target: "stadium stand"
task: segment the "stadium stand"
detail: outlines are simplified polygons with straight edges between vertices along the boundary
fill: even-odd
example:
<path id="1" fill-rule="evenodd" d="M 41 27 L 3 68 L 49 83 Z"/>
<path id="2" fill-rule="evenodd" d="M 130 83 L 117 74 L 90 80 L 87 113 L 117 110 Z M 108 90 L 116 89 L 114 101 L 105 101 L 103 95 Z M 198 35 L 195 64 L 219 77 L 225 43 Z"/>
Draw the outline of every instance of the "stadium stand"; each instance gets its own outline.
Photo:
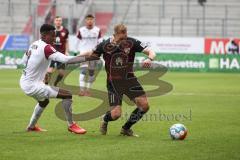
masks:
<path id="1" fill-rule="evenodd" d="M 133 35 L 162 36 L 203 36 L 222 37 L 226 37 L 239 36 L 240 34 L 239 27 L 240 29 L 240 23 L 239 19 L 240 13 L 239 6 L 240 8 L 240 0 L 231 0 L 227 1 L 223 0 L 208 0 L 204 6 L 199 5 L 197 0 L 164 0 L 160 1 L 150 0 L 146 1 L 140 0 L 134 0 L 132 4 L 128 10 L 125 17 L 121 21 L 127 24 L 129 28 L 129 33 Z"/>
<path id="2" fill-rule="evenodd" d="M 97 17 L 97 24 L 105 31 L 109 34 L 111 34 L 114 24 L 119 23 L 126 23 L 129 29 L 129 34 L 137 36 L 139 35 L 154 36 L 190 36 L 194 37 L 198 36 L 225 37 L 233 37 L 240 36 L 240 9 L 240 0 L 207 0 L 204 6 L 199 5 L 198 0 L 147 0 L 120 0 L 86 0 L 76 4 L 76 0 L 56 0 L 56 14 L 61 16 L 67 19 L 67 23 L 71 33 L 75 32 L 76 25 L 82 25 L 84 17 L 87 13 L 94 13 Z M 41 6 L 39 2 L 46 4 L 51 4 L 52 0 L 0 0 L 0 33 L 27 33 L 31 32 L 30 24 L 37 24 L 45 21 L 41 17 L 46 17 L 49 8 Z M 34 20 L 33 18 L 36 8 L 38 11 Z"/>
<path id="3" fill-rule="evenodd" d="M 107 31 L 109 24 L 110 24 L 113 17 L 113 13 L 111 12 L 108 13 L 104 12 L 97 12 L 95 13 L 96 21 L 96 25 L 101 28 L 102 34 L 105 34 Z"/>
<path id="4" fill-rule="evenodd" d="M 4 0 L 0 0 L 0 33 L 21 33 L 25 25 L 28 20 L 29 16 L 31 13 L 30 1 L 14 0 L 7 0 L 9 1 Z"/>

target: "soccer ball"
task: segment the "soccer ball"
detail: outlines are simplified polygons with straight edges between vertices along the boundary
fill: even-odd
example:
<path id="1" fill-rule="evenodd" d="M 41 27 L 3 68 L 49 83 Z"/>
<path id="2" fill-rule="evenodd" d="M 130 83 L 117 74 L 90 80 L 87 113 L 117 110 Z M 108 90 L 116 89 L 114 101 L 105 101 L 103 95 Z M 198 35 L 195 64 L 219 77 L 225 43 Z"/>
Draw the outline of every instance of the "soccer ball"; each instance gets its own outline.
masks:
<path id="1" fill-rule="evenodd" d="M 182 124 L 175 124 L 171 126 L 169 130 L 171 138 L 174 140 L 184 140 L 187 134 L 187 128 Z"/>

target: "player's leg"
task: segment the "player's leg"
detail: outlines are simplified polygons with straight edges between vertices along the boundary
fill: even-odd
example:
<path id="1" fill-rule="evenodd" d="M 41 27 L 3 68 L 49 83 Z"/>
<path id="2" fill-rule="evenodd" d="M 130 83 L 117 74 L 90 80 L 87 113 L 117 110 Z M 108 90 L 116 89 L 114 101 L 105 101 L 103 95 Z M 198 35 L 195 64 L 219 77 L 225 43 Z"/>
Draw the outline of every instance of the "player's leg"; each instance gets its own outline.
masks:
<path id="1" fill-rule="evenodd" d="M 38 101 L 38 104 L 36 105 L 31 117 L 28 127 L 27 126 L 27 131 L 46 131 L 46 130 L 39 128 L 41 127 L 36 126 L 37 122 L 41 115 L 44 110 L 48 104 L 49 103 L 49 99 L 46 99 L 42 101 Z"/>
<path id="2" fill-rule="evenodd" d="M 87 69 L 88 71 L 87 66 L 88 68 L 87 63 L 82 63 L 84 64 L 81 64 L 80 68 L 79 83 L 80 89 L 79 96 L 84 96 L 85 94 L 85 88 L 86 86 L 85 81 L 86 81 L 85 78 L 86 80 Z"/>
<path id="3" fill-rule="evenodd" d="M 108 124 L 110 121 L 114 121 L 121 117 L 121 106 L 119 105 L 115 105 L 117 106 L 111 106 L 110 109 L 111 107 L 110 111 L 106 112 L 106 113 L 102 118 L 102 120 L 100 126 L 100 131 L 102 135 L 106 135 L 107 134 L 107 130 Z"/>
<path id="4" fill-rule="evenodd" d="M 141 95 L 143 96 L 137 97 L 135 98 L 134 101 L 137 107 L 131 114 L 128 120 L 123 126 L 122 128 L 125 130 L 129 130 L 134 124 L 138 122 L 149 109 L 149 106 L 146 95 Z"/>
<path id="5" fill-rule="evenodd" d="M 122 113 L 121 109 L 122 101 L 122 96 L 121 94 L 117 94 L 110 83 L 108 83 L 107 88 L 108 89 L 108 93 L 109 105 L 111 106 L 109 111 L 102 117 L 102 121 L 100 125 L 100 131 L 102 135 L 106 135 L 107 131 L 107 127 L 109 122 L 112 121 L 114 121 L 121 117 L 121 113 Z"/>
<path id="6" fill-rule="evenodd" d="M 62 100 L 62 104 L 65 114 L 68 125 L 68 130 L 71 132 L 78 134 L 85 134 L 86 132 L 86 130 L 80 127 L 73 121 L 72 114 L 72 96 L 71 92 L 68 91 L 63 89 L 59 89 L 58 93 L 56 97 L 57 98 L 63 99 Z"/>
<path id="7" fill-rule="evenodd" d="M 92 85 L 95 80 L 95 70 L 97 62 L 95 61 L 90 61 L 88 67 L 88 79 L 86 85 L 86 91 L 85 95 L 88 96 L 90 96 L 90 90 Z"/>
<path id="8" fill-rule="evenodd" d="M 54 83 L 54 86 L 58 86 L 56 85 L 62 80 L 64 76 L 65 64 L 58 62 L 57 65 L 58 75 Z"/>
<path id="9" fill-rule="evenodd" d="M 132 132 L 131 127 L 141 119 L 145 113 L 149 110 L 149 106 L 148 102 L 147 97 L 141 85 L 136 81 L 133 86 L 135 87 L 130 88 L 128 92 L 126 94 L 129 98 L 133 100 L 137 107 L 131 114 L 129 118 L 126 123 L 122 126 L 121 133 L 122 135 L 131 136 L 136 136 L 138 135 L 134 135 L 133 130 Z"/>
<path id="10" fill-rule="evenodd" d="M 66 120 L 68 124 L 68 126 L 71 126 L 73 124 L 72 111 L 72 94 L 68 91 L 63 89 L 59 89 L 58 93 L 56 98 L 62 99 L 62 104 L 65 114 Z"/>
<path id="11" fill-rule="evenodd" d="M 37 121 L 39 118 L 44 109 L 47 105 L 49 103 L 48 99 L 51 98 L 58 98 L 62 99 L 62 106 L 63 106 L 67 122 L 68 122 L 68 130 L 75 133 L 79 134 L 83 134 L 87 131 L 81 128 L 75 123 L 73 122 L 72 115 L 72 94 L 68 91 L 55 87 L 51 87 L 43 83 L 39 83 L 33 86 L 35 91 L 29 96 L 31 96 L 37 100 L 38 100 L 39 104 L 36 106 L 32 117 L 30 123 L 30 127 L 36 126 Z"/>

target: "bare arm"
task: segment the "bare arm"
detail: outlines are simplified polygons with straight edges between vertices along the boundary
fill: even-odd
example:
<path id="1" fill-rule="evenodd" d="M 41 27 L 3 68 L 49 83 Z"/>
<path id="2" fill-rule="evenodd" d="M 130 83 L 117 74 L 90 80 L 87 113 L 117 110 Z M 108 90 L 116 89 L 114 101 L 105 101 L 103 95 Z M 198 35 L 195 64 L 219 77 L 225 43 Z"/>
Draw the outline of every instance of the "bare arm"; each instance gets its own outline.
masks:
<path id="1" fill-rule="evenodd" d="M 81 56 L 89 56 L 93 54 L 93 51 L 88 51 L 84 52 L 81 52 Z"/>
<path id="2" fill-rule="evenodd" d="M 154 60 L 154 59 L 156 55 L 156 53 L 152 50 L 148 48 L 147 48 L 143 50 L 143 53 L 148 56 L 148 57 L 150 60 Z"/>
<path id="3" fill-rule="evenodd" d="M 52 60 L 68 64 L 72 64 L 84 62 L 86 61 L 97 60 L 99 59 L 99 57 L 95 55 L 87 55 L 81 56 L 83 55 L 79 56 L 67 56 L 59 52 L 56 52 L 52 54 L 49 57 L 50 60 Z"/>
<path id="4" fill-rule="evenodd" d="M 99 57 L 95 55 L 88 55 L 84 56 L 80 55 L 82 56 L 77 56 L 69 60 L 68 61 L 66 64 L 72 64 L 86 62 L 86 61 L 99 60 Z"/>

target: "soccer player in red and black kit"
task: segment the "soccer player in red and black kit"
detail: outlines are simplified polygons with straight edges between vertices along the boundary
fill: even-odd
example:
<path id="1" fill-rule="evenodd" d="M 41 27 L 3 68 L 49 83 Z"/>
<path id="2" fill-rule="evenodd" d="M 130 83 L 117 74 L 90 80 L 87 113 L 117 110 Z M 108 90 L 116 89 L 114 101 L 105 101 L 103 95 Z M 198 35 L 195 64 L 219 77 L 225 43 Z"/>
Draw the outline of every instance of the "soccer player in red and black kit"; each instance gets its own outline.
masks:
<path id="1" fill-rule="evenodd" d="M 69 47 L 68 40 L 69 30 L 62 26 L 62 17 L 58 16 L 56 16 L 54 20 L 55 28 L 56 28 L 55 33 L 56 33 L 56 37 L 53 47 L 58 51 L 65 54 L 65 55 L 69 55 L 68 52 L 68 45 Z M 49 68 L 46 76 L 45 81 L 46 84 L 50 81 L 51 75 L 54 72 L 55 68 L 58 70 L 58 75 L 54 83 L 54 86 L 58 86 L 56 85 L 61 81 L 64 76 L 65 65 L 60 62 L 54 61 L 52 61 Z"/>
<path id="2" fill-rule="evenodd" d="M 114 27 L 114 33 L 112 37 L 104 41 L 97 46 L 96 49 L 89 53 L 88 54 L 99 57 L 102 55 L 105 62 L 105 69 L 107 73 L 107 82 L 108 96 L 110 107 L 109 111 L 103 116 L 103 120 L 100 126 L 100 131 L 102 135 L 106 135 L 108 123 L 111 121 L 117 120 L 121 115 L 121 109 L 123 93 L 130 98 L 135 103 L 137 107 L 131 114 L 128 120 L 122 127 L 120 134 L 128 136 L 138 136 L 134 134 L 131 128 L 134 124 L 142 118 L 142 117 L 149 109 L 148 101 L 144 90 L 141 85 L 138 81 L 133 72 L 133 65 L 136 52 L 142 52 L 149 57 L 143 62 L 143 67 L 148 68 L 151 66 L 151 63 L 155 56 L 155 52 L 150 49 L 143 43 L 138 40 L 131 38 L 127 36 L 127 28 L 123 24 L 119 24 Z"/>

